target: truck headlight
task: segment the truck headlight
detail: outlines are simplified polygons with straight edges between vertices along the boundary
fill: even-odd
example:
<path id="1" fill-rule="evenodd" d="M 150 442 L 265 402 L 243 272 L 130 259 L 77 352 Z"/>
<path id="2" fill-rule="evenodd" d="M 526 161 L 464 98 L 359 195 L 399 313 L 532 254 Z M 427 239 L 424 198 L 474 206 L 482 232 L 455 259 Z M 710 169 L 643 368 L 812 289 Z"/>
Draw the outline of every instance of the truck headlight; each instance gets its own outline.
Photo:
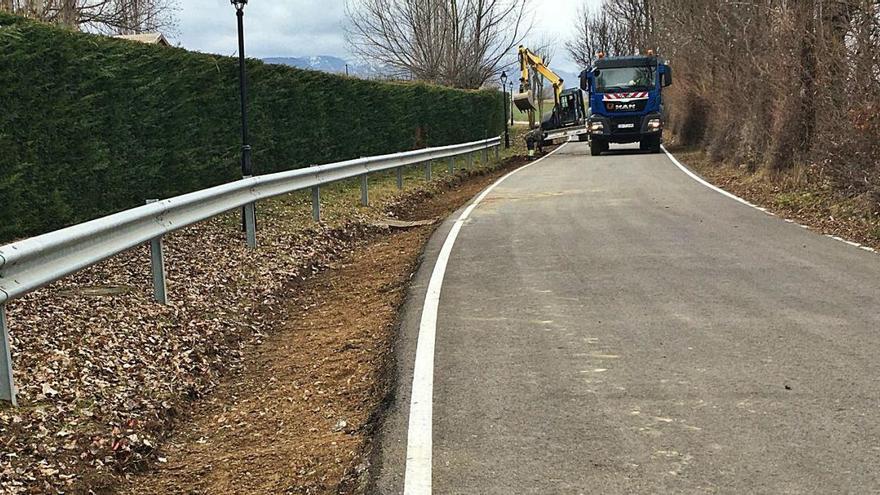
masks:
<path id="1" fill-rule="evenodd" d="M 655 131 L 660 130 L 662 127 L 662 123 L 660 119 L 650 119 L 647 124 L 648 130 Z"/>
<path id="2" fill-rule="evenodd" d="M 600 133 L 604 130 L 604 126 L 602 122 L 598 121 L 594 122 L 590 122 L 589 128 L 590 132 L 595 133 Z"/>

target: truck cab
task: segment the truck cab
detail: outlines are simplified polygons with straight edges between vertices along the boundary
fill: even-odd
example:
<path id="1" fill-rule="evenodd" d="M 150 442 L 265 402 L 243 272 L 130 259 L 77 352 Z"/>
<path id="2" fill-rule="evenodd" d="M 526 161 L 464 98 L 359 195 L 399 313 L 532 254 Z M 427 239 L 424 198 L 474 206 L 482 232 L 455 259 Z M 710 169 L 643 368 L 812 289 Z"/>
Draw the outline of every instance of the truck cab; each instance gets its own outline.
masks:
<path id="1" fill-rule="evenodd" d="M 672 70 L 661 58 L 650 54 L 646 56 L 600 57 L 592 67 L 582 72 L 580 77 L 581 89 L 589 94 L 589 116 L 587 124 L 590 140 L 591 154 L 596 156 L 609 149 L 609 143 L 640 143 L 640 149 L 653 152 L 660 152 L 664 122 L 662 98 L 662 89 L 672 84 Z"/>

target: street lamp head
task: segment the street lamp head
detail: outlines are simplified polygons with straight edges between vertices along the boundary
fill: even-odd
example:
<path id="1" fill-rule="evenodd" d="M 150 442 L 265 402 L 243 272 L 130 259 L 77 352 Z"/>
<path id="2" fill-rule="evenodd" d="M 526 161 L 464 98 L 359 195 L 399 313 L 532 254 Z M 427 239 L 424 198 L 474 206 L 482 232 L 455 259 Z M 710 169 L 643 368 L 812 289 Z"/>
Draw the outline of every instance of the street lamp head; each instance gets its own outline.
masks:
<path id="1" fill-rule="evenodd" d="M 248 2 L 248 0 L 230 0 L 232 5 L 239 11 L 242 11 Z"/>
<path id="2" fill-rule="evenodd" d="M 500 78 L 502 82 L 502 85 L 505 85 L 507 81 L 508 77 L 506 73 L 506 71 L 502 71 Z"/>

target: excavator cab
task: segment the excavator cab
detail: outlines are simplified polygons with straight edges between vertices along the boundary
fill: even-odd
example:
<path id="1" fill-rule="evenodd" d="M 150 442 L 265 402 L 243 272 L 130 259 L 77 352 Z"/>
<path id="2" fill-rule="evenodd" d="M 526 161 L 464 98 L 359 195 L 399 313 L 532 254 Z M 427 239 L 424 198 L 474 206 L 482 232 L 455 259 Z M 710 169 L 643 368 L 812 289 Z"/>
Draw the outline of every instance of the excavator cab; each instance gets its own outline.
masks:
<path id="1" fill-rule="evenodd" d="M 541 125 L 542 129 L 549 130 L 558 129 L 566 127 L 581 125 L 585 124 L 586 112 L 584 104 L 583 93 L 577 88 L 571 88 L 566 90 L 562 91 L 554 108 L 552 113 L 545 118 Z"/>
<path id="2" fill-rule="evenodd" d="M 571 125 L 583 122 L 585 118 L 585 112 L 583 94 L 578 88 L 573 88 L 563 91 L 556 106 L 554 113 L 562 126 Z"/>

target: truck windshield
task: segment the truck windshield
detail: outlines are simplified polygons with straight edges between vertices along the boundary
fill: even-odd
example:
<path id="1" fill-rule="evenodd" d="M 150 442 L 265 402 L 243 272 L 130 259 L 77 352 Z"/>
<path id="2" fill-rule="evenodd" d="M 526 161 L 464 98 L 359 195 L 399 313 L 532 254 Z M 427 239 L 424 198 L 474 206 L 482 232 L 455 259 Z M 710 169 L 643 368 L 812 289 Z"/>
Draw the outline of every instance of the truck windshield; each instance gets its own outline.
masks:
<path id="1" fill-rule="evenodd" d="M 642 66 L 644 67 L 630 67 L 602 69 L 599 75 L 596 79 L 596 91 L 601 92 L 637 90 L 647 91 L 654 88 L 655 83 L 656 67 Z"/>

